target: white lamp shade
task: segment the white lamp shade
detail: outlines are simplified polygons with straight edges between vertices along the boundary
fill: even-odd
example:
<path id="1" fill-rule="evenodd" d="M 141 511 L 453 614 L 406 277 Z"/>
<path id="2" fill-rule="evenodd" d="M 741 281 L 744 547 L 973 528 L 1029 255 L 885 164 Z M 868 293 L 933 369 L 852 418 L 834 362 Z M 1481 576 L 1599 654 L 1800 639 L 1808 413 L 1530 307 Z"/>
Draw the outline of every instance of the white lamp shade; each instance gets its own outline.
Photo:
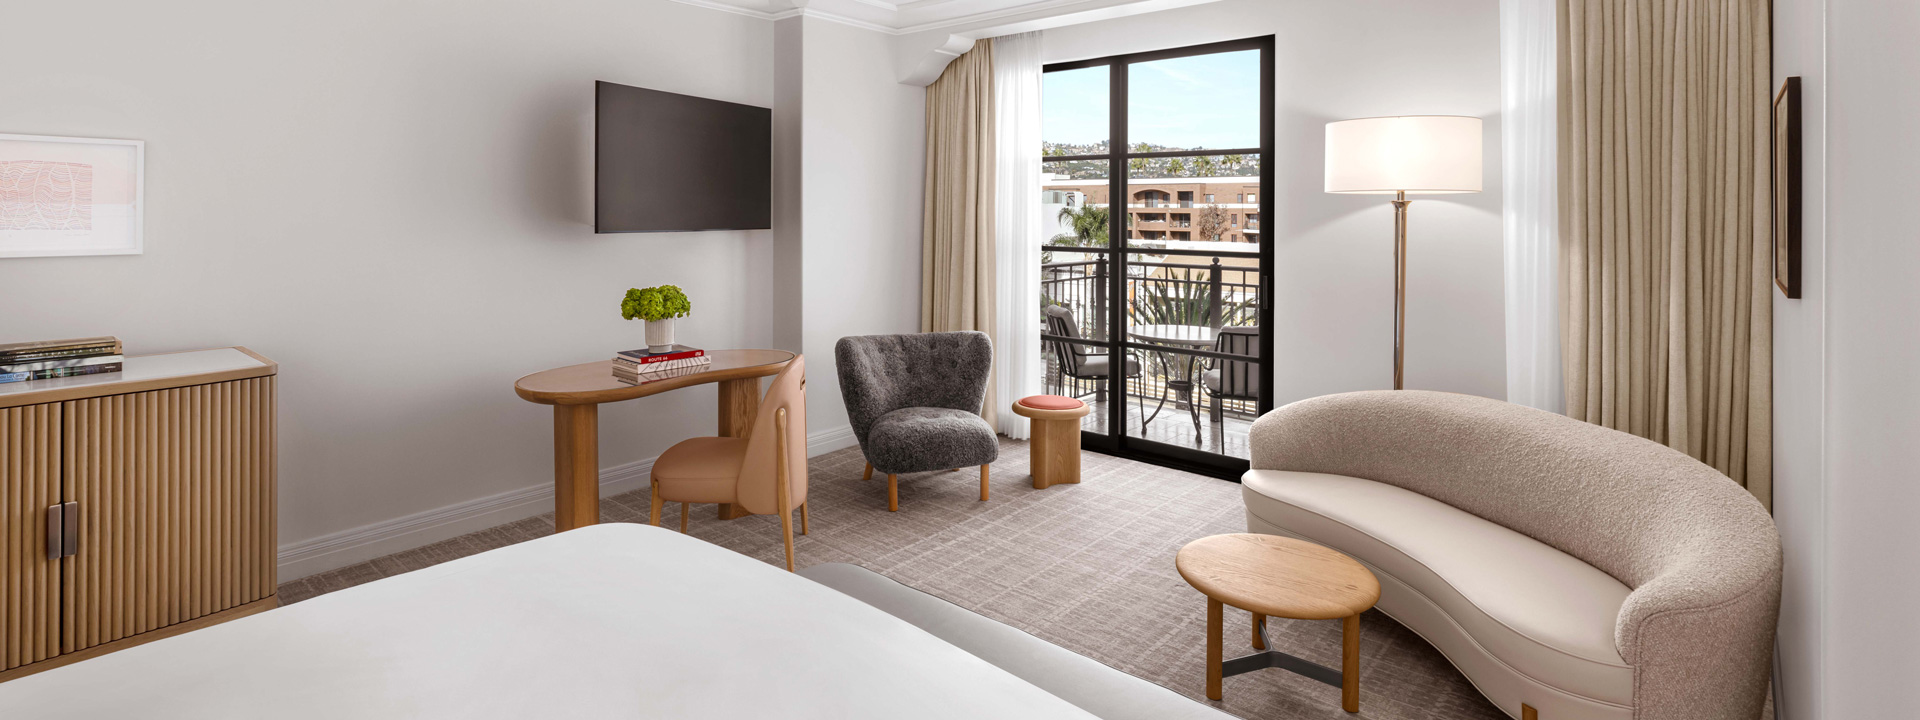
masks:
<path id="1" fill-rule="evenodd" d="M 1325 191 L 1331 193 L 1391 194 L 1396 193 L 1466 193 L 1482 191 L 1482 122 L 1479 118 L 1459 116 L 1399 116 L 1338 121 L 1326 124 Z"/>

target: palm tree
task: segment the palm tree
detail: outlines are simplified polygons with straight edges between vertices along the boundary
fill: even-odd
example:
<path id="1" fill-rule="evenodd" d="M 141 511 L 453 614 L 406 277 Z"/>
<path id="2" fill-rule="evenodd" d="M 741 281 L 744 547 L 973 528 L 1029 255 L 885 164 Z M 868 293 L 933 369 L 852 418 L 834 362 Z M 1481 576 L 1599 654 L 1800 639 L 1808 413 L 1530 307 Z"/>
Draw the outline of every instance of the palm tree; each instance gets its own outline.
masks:
<path id="1" fill-rule="evenodd" d="M 1245 162 L 1245 156 L 1238 154 L 1225 155 L 1223 159 L 1228 168 L 1237 171 L 1240 166 Z"/>
<path id="2" fill-rule="evenodd" d="M 1168 169 L 1170 174 L 1175 177 L 1184 176 L 1186 172 L 1185 163 L 1179 158 L 1172 158 L 1169 163 Z"/>
<path id="3" fill-rule="evenodd" d="M 1078 246 L 1107 247 L 1108 241 L 1110 215 L 1107 207 L 1083 206 L 1079 208 L 1065 207 L 1058 212 L 1058 221 L 1070 226 L 1073 232 L 1072 242 L 1060 243 Z M 1070 238 L 1064 235 L 1056 239 L 1056 243 Z"/>
<path id="4" fill-rule="evenodd" d="M 1212 156 L 1203 156 L 1194 160 L 1195 168 L 1199 176 L 1208 177 L 1212 177 L 1218 169 L 1218 163 Z"/>

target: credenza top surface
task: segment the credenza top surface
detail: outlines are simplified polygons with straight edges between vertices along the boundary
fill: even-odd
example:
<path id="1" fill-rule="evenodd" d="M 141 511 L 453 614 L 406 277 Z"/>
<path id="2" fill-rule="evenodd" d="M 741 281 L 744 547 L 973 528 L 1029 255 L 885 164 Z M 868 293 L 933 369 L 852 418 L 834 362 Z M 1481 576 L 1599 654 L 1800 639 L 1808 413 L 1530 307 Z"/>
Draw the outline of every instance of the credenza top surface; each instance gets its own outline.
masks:
<path id="1" fill-rule="evenodd" d="M 155 390 L 277 374 L 277 364 L 243 347 L 229 347 L 203 350 L 125 357 L 122 372 L 0 384 L 0 408 Z"/>

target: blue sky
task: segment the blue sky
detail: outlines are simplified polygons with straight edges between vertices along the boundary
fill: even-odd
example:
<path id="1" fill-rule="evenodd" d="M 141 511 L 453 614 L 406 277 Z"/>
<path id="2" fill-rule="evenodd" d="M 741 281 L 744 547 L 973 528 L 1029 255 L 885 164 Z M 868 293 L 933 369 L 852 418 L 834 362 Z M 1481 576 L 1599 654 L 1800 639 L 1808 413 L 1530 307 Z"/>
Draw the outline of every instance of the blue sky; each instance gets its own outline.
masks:
<path id="1" fill-rule="evenodd" d="M 1137 63 L 1129 67 L 1129 143 L 1145 142 L 1162 146 L 1220 148 L 1259 146 L 1259 51 L 1241 51 Z M 1109 68 L 1104 66 L 1044 74 L 1043 78 L 1043 141 L 1092 144 L 1107 137 Z"/>

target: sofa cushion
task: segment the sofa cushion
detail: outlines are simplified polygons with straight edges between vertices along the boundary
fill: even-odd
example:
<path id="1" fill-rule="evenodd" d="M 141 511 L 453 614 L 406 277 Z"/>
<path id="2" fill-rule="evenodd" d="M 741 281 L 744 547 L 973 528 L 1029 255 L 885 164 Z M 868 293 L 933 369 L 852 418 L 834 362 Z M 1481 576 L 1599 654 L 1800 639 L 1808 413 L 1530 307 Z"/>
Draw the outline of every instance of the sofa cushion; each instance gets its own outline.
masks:
<path id="1" fill-rule="evenodd" d="M 997 458 L 998 443 L 994 431 L 978 414 L 949 408 L 909 407 L 889 412 L 874 421 L 870 429 L 865 449 L 868 461 L 879 471 L 891 474 L 951 469 L 989 464 Z"/>
<path id="2" fill-rule="evenodd" d="M 1127 674 L 1008 626 L 854 565 L 834 563 L 803 568 L 799 573 L 914 625 L 1104 720 L 1228 720 L 1232 717 L 1155 684 Z"/>
<path id="3" fill-rule="evenodd" d="M 1492 655 L 1516 671 L 1537 681 L 1597 700 L 1624 705 L 1633 704 L 1633 670 L 1621 658 L 1615 644 L 1615 626 L 1630 589 L 1591 565 L 1531 538 L 1428 497 L 1391 485 L 1342 475 L 1255 469 L 1243 477 L 1243 495 L 1249 515 L 1307 539 L 1345 552 L 1380 572 L 1390 574 L 1438 606 Z M 1391 614 L 1390 599 L 1383 597 L 1381 609 Z"/>

